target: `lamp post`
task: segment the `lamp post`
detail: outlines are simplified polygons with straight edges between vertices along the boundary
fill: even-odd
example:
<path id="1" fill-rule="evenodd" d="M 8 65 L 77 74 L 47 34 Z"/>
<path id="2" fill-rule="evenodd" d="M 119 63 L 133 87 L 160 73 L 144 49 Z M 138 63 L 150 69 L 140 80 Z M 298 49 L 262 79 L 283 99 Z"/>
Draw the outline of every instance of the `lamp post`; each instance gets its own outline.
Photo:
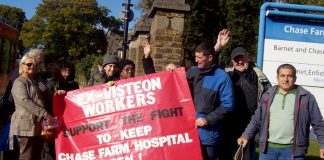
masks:
<path id="1" fill-rule="evenodd" d="M 126 52 L 128 47 L 127 43 L 128 37 L 128 23 L 133 19 L 134 15 L 133 11 L 129 8 L 134 5 L 130 3 L 130 0 L 124 0 L 127 2 L 122 4 L 122 5 L 126 7 L 125 8 L 123 12 L 124 12 L 124 19 L 123 17 L 124 23 L 124 29 L 123 40 L 122 55 L 122 59 L 126 59 Z"/>

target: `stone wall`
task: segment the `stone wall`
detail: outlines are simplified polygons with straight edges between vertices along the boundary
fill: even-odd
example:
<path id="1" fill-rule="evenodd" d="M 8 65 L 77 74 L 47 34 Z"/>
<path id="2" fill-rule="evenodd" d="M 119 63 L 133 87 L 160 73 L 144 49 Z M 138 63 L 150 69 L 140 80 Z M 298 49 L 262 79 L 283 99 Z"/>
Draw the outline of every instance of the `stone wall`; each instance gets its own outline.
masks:
<path id="1" fill-rule="evenodd" d="M 153 19 L 151 27 L 151 31 L 150 33 L 151 37 L 150 41 L 152 49 L 152 56 L 154 60 L 155 66 L 156 71 L 162 71 L 164 66 L 170 63 L 180 64 L 182 49 L 182 37 L 184 21 L 184 13 L 171 13 L 164 11 L 157 11 Z"/>
<path id="2" fill-rule="evenodd" d="M 147 17 L 143 17 L 140 21 L 144 19 L 150 19 L 149 22 L 140 23 L 135 27 L 129 47 L 127 58 L 135 61 L 136 67 L 136 75 L 144 74 L 141 60 L 143 56 L 143 47 L 141 46 L 144 41 L 148 41 L 151 45 L 152 52 L 152 56 L 154 63 L 156 72 L 162 71 L 165 66 L 170 63 L 180 64 L 181 56 L 183 51 L 182 48 L 182 39 L 184 24 L 184 20 L 185 12 L 189 11 L 190 9 L 189 5 L 186 5 L 184 0 L 180 0 L 175 2 L 170 0 L 155 0 L 152 8 Z"/>
<path id="3" fill-rule="evenodd" d="M 132 41 L 131 42 L 129 46 L 129 51 L 127 57 L 129 59 L 133 60 L 136 66 L 135 69 L 136 67 L 135 73 L 136 71 L 136 75 L 140 75 L 144 74 L 144 71 L 142 63 L 143 51 L 142 43 L 147 40 L 149 35 L 147 34 L 140 34 L 136 37 L 137 38 Z"/>

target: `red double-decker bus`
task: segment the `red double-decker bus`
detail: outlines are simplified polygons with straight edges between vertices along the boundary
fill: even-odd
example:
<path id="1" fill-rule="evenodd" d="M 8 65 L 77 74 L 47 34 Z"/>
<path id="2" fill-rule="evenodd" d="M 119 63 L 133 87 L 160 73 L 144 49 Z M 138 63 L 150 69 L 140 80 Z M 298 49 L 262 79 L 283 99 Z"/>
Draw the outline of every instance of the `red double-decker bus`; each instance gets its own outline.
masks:
<path id="1" fill-rule="evenodd" d="M 3 95 L 8 82 L 9 77 L 9 73 L 16 67 L 16 62 L 17 54 L 18 50 L 17 49 L 19 41 L 19 31 L 13 27 L 5 23 L 0 21 L 0 97 Z"/>

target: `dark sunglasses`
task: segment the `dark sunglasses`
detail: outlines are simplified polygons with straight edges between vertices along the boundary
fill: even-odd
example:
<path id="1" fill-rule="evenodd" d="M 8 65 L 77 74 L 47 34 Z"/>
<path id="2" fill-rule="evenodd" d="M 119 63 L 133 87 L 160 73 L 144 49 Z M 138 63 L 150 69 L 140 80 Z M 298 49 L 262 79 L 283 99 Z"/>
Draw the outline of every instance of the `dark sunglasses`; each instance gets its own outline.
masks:
<path id="1" fill-rule="evenodd" d="M 23 63 L 27 66 L 30 67 L 34 66 L 34 64 L 32 63 Z"/>

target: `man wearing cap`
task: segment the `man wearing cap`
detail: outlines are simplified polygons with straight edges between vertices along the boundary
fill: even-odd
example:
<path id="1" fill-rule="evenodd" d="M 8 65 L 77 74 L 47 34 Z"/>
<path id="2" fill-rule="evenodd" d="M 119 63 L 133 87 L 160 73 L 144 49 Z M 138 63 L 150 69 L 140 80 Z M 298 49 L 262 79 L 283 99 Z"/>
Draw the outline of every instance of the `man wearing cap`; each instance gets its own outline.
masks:
<path id="1" fill-rule="evenodd" d="M 233 64 L 233 67 L 225 69 L 230 76 L 233 84 L 234 89 L 235 101 L 235 107 L 234 111 L 227 118 L 224 125 L 225 131 L 225 135 L 223 139 L 224 143 L 224 152 L 226 152 L 224 159 L 232 159 L 234 155 L 235 151 L 238 147 L 236 141 L 240 136 L 249 122 L 255 111 L 257 107 L 262 94 L 271 86 L 270 82 L 260 69 L 250 62 L 246 49 L 238 47 L 231 51 L 231 60 Z M 243 159 L 249 160 L 254 158 L 255 150 L 255 145 L 254 141 L 250 141 L 250 144 L 245 148 L 244 157 Z"/>
<path id="2" fill-rule="evenodd" d="M 110 81 L 113 81 L 120 80 L 119 72 L 118 68 L 119 62 L 118 57 L 115 55 L 105 55 L 102 64 L 103 68 L 102 79 L 102 83 L 106 83 Z"/>

